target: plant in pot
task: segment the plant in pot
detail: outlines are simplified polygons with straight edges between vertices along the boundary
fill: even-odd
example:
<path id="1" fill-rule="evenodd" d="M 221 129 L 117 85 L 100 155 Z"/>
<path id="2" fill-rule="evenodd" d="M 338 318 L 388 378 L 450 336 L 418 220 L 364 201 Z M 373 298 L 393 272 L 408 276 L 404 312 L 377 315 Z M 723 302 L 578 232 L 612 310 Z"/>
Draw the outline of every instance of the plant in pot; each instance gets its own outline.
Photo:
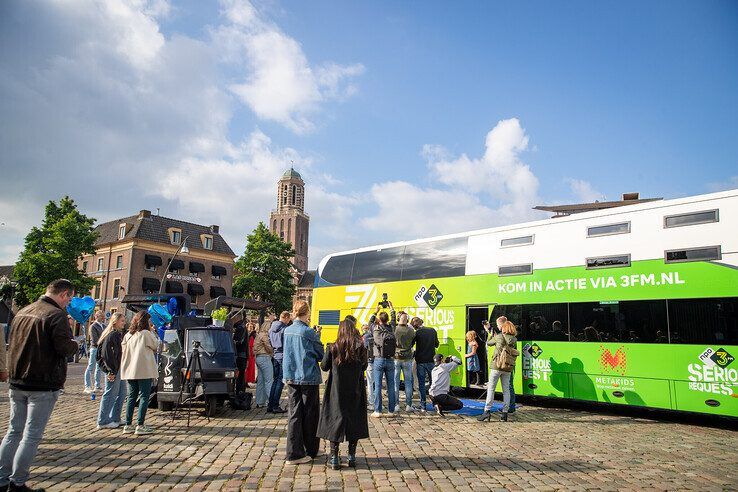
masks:
<path id="1" fill-rule="evenodd" d="M 221 308 L 214 310 L 211 314 L 213 325 L 220 327 L 224 326 L 226 320 L 228 315 L 228 311 L 225 307 L 221 307 Z"/>

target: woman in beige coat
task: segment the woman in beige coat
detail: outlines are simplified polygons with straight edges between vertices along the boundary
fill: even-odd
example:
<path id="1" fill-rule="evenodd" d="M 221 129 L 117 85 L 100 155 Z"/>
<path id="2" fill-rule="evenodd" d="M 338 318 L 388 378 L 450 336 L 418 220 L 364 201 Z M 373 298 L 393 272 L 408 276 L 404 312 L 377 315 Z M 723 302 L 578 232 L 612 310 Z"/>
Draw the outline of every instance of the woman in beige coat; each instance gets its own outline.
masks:
<path id="1" fill-rule="evenodd" d="M 127 380 L 128 386 L 126 421 L 123 432 L 139 435 L 152 433 L 154 430 L 144 424 L 153 379 L 158 378 L 158 373 L 155 355 L 159 345 L 159 339 L 153 331 L 150 322 L 150 315 L 145 311 L 140 311 L 133 318 L 128 332 L 122 340 L 121 380 Z M 132 425 L 134 411 L 137 398 L 139 401 L 137 426 Z"/>

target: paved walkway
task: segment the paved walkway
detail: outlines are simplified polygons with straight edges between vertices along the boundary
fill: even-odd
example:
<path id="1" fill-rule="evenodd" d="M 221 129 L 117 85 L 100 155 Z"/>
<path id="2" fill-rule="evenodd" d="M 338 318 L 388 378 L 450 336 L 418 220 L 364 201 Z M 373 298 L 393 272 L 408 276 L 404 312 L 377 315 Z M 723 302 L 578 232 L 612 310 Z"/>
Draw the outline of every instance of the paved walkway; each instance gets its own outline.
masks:
<path id="1" fill-rule="evenodd" d="M 312 464 L 288 466 L 283 462 L 287 419 L 257 410 L 246 412 L 228 410 L 208 423 L 204 417 L 195 418 L 188 432 L 183 421 L 172 422 L 168 414 L 152 410 L 147 421 L 158 430 L 154 436 L 123 435 L 120 430 L 94 431 L 98 403 L 82 393 L 80 364 L 71 366 L 67 391 L 59 400 L 32 472 L 31 484 L 54 490 L 244 490 L 260 488 L 267 490 L 439 490 L 493 490 L 678 489 L 722 490 L 738 488 L 738 432 L 619 416 L 524 406 L 509 424 L 495 422 L 482 424 L 471 418 L 456 416 L 414 415 L 370 420 L 371 439 L 360 441 L 357 469 L 327 470 L 321 457 Z M 7 385 L 2 385 L 0 403 L 0 430 L 5 433 L 8 412 Z"/>

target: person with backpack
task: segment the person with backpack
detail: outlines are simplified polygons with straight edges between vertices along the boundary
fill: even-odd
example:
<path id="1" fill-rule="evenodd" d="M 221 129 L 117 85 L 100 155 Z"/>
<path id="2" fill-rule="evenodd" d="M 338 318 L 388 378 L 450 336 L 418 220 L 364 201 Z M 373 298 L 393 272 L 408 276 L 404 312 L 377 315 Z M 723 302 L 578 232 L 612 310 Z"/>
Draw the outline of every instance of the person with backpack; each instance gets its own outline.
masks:
<path id="1" fill-rule="evenodd" d="M 502 421 L 507 421 L 510 404 L 510 382 L 512 370 L 514 369 L 516 359 L 519 353 L 516 349 L 517 340 L 516 336 L 517 332 L 513 323 L 509 321 L 505 321 L 502 325 L 501 332 L 489 340 L 487 344 L 495 347 L 492 360 L 492 368 L 490 372 L 486 401 L 483 414 L 477 419 L 480 421 L 491 420 L 491 415 L 490 411 L 494 402 L 494 395 L 498 380 L 501 380 L 503 395 L 503 407 L 500 419 Z"/>
<path id="2" fill-rule="evenodd" d="M 428 385 L 432 384 L 432 372 L 434 368 L 434 358 L 436 349 L 439 347 L 439 341 L 436 330 L 432 328 L 423 326 L 423 320 L 417 317 L 412 319 L 411 324 L 415 329 L 415 358 L 418 383 L 418 388 L 420 400 L 420 411 L 426 413 L 426 401 L 427 395 L 426 380 L 427 378 Z"/>
<path id="3" fill-rule="evenodd" d="M 329 372 L 324 394 L 317 434 L 320 438 L 330 441 L 331 455 L 328 466 L 335 470 L 340 469 L 339 446 L 344 440 L 348 441 L 348 467 L 356 467 L 356 450 L 358 440 L 368 438 L 369 436 L 366 408 L 367 400 L 363 374 L 368 364 L 368 352 L 358 331 L 353 317 L 348 317 L 340 322 L 336 342 L 327 345 L 320 369 Z"/>
<path id="4" fill-rule="evenodd" d="M 370 327 L 374 348 L 373 376 L 374 384 L 374 408 L 373 417 L 380 417 L 382 413 L 382 393 L 383 375 L 387 383 L 388 403 L 388 411 L 389 415 L 395 415 L 397 402 L 394 377 L 395 368 L 394 363 L 394 358 L 396 351 L 396 339 L 394 333 L 394 328 L 396 324 L 396 315 L 391 301 L 385 301 L 390 308 L 390 316 L 384 311 L 379 314 L 379 309 L 383 306 L 383 302 L 379 304 L 376 311 L 370 318 Z"/>
<path id="5" fill-rule="evenodd" d="M 97 429 L 119 428 L 122 409 L 127 391 L 127 384 L 121 380 L 120 373 L 122 350 L 123 330 L 125 326 L 125 315 L 116 312 L 112 314 L 108 324 L 98 340 L 97 363 L 107 375 L 104 391 L 100 403 L 97 421 Z"/>
<path id="6" fill-rule="evenodd" d="M 409 316 L 403 312 L 399 315 L 399 323 L 395 329 L 395 335 L 397 346 L 395 357 L 395 392 L 399 401 L 400 395 L 400 387 L 401 373 L 404 378 L 405 390 L 405 412 L 412 412 L 414 409 L 412 405 L 413 389 L 413 347 L 415 344 L 415 331 L 413 327 L 408 325 Z"/>

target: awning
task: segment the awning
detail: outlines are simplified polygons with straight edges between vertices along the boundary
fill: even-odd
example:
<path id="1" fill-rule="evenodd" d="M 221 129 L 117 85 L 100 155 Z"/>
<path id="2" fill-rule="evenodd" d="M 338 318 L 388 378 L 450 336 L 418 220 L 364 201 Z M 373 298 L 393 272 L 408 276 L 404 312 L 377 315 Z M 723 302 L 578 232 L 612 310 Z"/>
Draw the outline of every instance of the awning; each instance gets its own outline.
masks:
<path id="1" fill-rule="evenodd" d="M 217 286 L 211 286 L 210 289 L 210 296 L 211 298 L 215 298 L 219 296 L 225 296 L 226 292 L 225 288 Z"/>
<path id="2" fill-rule="evenodd" d="M 160 288 L 160 280 L 155 278 L 148 277 L 144 277 L 142 283 L 142 290 L 145 292 L 158 292 Z"/>
<path id="3" fill-rule="evenodd" d="M 190 273 L 200 273 L 205 272 L 205 267 L 203 263 L 195 262 L 190 261 L 189 265 L 189 269 Z"/>
<path id="4" fill-rule="evenodd" d="M 166 281 L 165 288 L 165 292 L 168 293 L 183 293 L 184 291 L 183 287 L 181 283 L 176 281 Z"/>
<path id="5" fill-rule="evenodd" d="M 187 293 L 190 295 L 202 295 L 206 292 L 205 291 L 203 286 L 199 284 L 188 284 L 187 287 Z"/>
<path id="6" fill-rule="evenodd" d="M 169 267 L 169 271 L 180 270 L 184 270 L 185 265 L 183 261 L 178 259 L 174 259 Z"/>
<path id="7" fill-rule="evenodd" d="M 145 265 L 150 266 L 148 267 L 157 266 L 161 266 L 162 264 L 162 258 L 159 256 L 146 254 L 145 257 Z"/>
<path id="8" fill-rule="evenodd" d="M 226 268 L 220 266 L 214 265 L 212 267 L 212 275 L 215 276 L 225 276 L 227 272 Z"/>

